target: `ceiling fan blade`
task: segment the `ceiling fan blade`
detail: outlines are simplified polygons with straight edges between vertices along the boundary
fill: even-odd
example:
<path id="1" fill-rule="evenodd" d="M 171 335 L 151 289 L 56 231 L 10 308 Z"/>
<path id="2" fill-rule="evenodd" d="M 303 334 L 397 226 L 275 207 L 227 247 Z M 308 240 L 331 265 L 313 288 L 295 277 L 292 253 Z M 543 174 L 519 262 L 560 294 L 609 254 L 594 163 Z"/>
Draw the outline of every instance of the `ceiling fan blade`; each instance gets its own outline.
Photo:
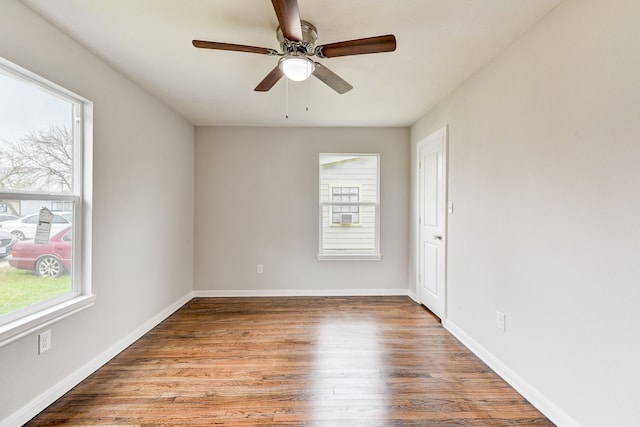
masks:
<path id="1" fill-rule="evenodd" d="M 333 43 L 316 47 L 316 55 L 322 58 L 327 58 L 374 53 L 391 52 L 396 50 L 396 39 L 394 35 L 386 35 L 353 40 Z"/>
<path id="2" fill-rule="evenodd" d="M 270 90 L 284 75 L 282 71 L 278 65 L 255 87 L 254 91 L 265 92 Z"/>
<path id="3" fill-rule="evenodd" d="M 315 65 L 315 69 L 313 75 L 340 94 L 344 94 L 352 89 L 354 87 L 326 67 L 316 61 Z"/>
<path id="4" fill-rule="evenodd" d="M 303 39 L 298 4 L 297 0 L 272 0 L 273 7 L 277 16 L 280 27 L 285 38 L 291 41 L 302 41 Z"/>
<path id="5" fill-rule="evenodd" d="M 276 50 L 267 48 L 258 47 L 243 45 L 225 43 L 206 41 L 197 40 L 193 40 L 192 43 L 194 47 L 199 48 L 222 50 L 242 52 L 263 54 L 270 55 L 274 55 L 278 53 Z"/>

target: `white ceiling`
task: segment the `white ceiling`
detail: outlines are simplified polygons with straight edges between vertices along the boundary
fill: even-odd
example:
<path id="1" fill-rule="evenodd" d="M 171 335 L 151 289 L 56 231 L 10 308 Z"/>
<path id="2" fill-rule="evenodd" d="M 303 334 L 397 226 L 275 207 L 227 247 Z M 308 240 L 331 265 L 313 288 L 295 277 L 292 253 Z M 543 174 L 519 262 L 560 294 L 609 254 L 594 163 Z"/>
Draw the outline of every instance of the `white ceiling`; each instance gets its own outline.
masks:
<path id="1" fill-rule="evenodd" d="M 289 83 L 289 119 L 285 117 L 286 95 L 284 78 L 267 93 L 253 92 L 254 88 L 277 63 L 277 57 L 263 55 L 193 48 L 190 40 L 199 39 L 280 49 L 275 34 L 277 19 L 270 2 L 264 0 L 21 0 L 26 4 L 183 116 L 195 125 L 280 126 L 409 126 L 556 6 L 560 0 L 298 0 L 301 18 L 315 24 L 319 33 L 318 44 L 389 34 L 397 36 L 397 48 L 395 52 L 318 60 L 355 87 L 352 91 L 340 96 L 314 77 L 303 83 Z"/>

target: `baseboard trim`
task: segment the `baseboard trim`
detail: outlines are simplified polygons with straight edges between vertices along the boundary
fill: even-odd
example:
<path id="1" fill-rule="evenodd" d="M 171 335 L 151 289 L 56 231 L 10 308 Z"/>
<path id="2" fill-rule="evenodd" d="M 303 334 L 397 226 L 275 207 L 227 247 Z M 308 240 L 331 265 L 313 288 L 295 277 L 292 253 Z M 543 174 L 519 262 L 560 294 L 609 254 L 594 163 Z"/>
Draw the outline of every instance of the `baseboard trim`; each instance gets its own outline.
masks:
<path id="1" fill-rule="evenodd" d="M 194 291 L 194 297 L 285 297 L 308 296 L 409 296 L 408 289 L 311 289 L 307 290 L 301 289 L 284 289 L 274 290 L 264 289 L 262 290 L 198 290 Z"/>
<path id="2" fill-rule="evenodd" d="M 411 290 L 407 290 L 407 296 L 408 296 L 415 302 L 419 304 L 421 304 L 420 302 L 417 294 Z"/>
<path id="3" fill-rule="evenodd" d="M 580 424 L 563 411 L 549 399 L 532 386 L 526 381 L 457 326 L 452 322 L 448 320 L 443 320 L 443 326 L 463 344 L 485 363 L 519 393 L 548 418 L 559 427 L 580 427 Z"/>
<path id="4" fill-rule="evenodd" d="M 193 292 L 190 292 L 147 321 L 131 333 L 124 337 L 98 356 L 46 391 L 41 394 L 24 407 L 4 420 L 0 420 L 0 426 L 6 427 L 21 426 L 45 409 L 70 390 L 148 332 L 180 308 L 194 297 Z"/>

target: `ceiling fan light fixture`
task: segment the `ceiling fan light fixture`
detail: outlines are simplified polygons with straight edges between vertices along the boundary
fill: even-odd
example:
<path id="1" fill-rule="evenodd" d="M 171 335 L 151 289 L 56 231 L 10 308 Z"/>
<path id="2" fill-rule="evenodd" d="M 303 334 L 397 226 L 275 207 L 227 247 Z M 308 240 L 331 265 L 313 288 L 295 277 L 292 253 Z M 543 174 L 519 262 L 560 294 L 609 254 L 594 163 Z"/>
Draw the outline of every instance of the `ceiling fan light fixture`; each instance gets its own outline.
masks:
<path id="1" fill-rule="evenodd" d="M 287 55 L 280 60 L 279 65 L 280 68 L 287 78 L 294 81 L 303 81 L 309 78 L 315 69 L 315 65 L 313 61 L 304 56 L 296 55 Z"/>

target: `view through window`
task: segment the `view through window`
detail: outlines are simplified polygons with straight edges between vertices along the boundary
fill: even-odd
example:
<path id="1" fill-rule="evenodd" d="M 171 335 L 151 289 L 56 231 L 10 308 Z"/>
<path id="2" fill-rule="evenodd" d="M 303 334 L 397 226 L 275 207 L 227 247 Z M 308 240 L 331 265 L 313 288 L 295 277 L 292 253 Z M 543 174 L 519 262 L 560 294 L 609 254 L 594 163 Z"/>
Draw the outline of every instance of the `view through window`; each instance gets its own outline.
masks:
<path id="1" fill-rule="evenodd" d="M 52 84 L 34 79 L 5 63 L 0 64 L 0 170 L 0 326 L 73 298 L 81 292 L 76 265 L 76 234 L 80 233 L 79 214 L 82 193 L 81 170 L 81 150 L 82 102 L 68 95 Z"/>
<path id="2" fill-rule="evenodd" d="M 320 229 L 319 259 L 380 259 L 379 242 L 379 154 L 358 154 L 324 153 L 319 155 Z"/>

